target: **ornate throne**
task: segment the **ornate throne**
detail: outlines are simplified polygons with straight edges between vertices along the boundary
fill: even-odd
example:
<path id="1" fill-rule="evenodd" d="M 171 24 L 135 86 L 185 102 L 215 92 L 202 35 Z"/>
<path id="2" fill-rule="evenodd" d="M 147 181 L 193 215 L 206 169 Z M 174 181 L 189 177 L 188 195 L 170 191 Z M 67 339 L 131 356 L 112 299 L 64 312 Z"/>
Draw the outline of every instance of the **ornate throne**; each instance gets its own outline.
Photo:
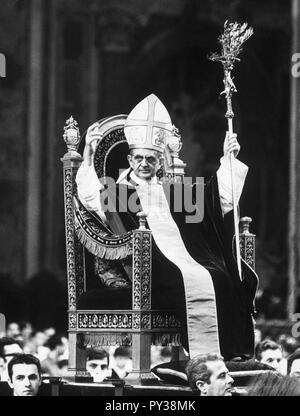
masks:
<path id="1" fill-rule="evenodd" d="M 163 345 L 171 345 L 178 353 L 182 324 L 174 311 L 152 309 L 151 288 L 151 270 L 152 252 L 151 231 L 145 228 L 145 216 L 140 212 L 138 228 L 121 236 L 112 234 L 90 213 L 82 206 L 77 198 L 75 178 L 83 158 L 77 151 L 80 141 L 79 129 L 76 121 L 71 116 L 64 128 L 64 138 L 68 150 L 62 159 L 63 166 L 68 292 L 68 317 L 70 350 L 69 371 L 76 381 L 87 380 L 89 374 L 86 370 L 86 347 L 99 348 L 112 345 L 132 346 L 132 374 L 140 380 L 152 378 L 150 370 L 151 347 L 153 343 Z M 127 168 L 126 158 L 128 147 L 123 128 L 126 118 L 125 114 L 104 119 L 99 122 L 99 130 L 103 136 L 96 150 L 94 165 L 99 178 L 113 177 L 117 178 L 119 167 Z M 180 137 L 175 134 L 173 142 L 169 143 L 161 175 L 170 182 L 182 181 L 185 164 L 178 158 L 181 146 Z M 247 217 L 241 220 L 242 230 L 240 235 L 241 253 L 247 263 L 254 269 L 255 236 L 248 231 L 251 219 Z M 101 309 L 98 302 L 84 302 L 94 290 L 99 292 L 102 303 Z M 130 305 L 126 304 L 126 308 L 118 308 L 118 300 L 122 306 L 122 293 L 131 299 Z M 107 297 L 108 286 L 113 291 L 115 299 L 114 305 L 110 305 L 110 301 Z"/>

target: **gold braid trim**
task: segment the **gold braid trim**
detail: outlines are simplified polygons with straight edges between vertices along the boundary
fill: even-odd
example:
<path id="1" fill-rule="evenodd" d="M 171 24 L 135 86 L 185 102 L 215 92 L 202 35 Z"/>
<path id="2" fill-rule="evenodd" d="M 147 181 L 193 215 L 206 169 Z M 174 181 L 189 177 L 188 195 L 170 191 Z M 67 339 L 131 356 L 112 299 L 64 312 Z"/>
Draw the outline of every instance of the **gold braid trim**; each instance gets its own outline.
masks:
<path id="1" fill-rule="evenodd" d="M 132 231 L 120 236 L 117 236 L 107 231 L 107 226 L 105 230 L 101 220 L 97 218 L 86 210 L 78 200 L 74 198 L 74 204 L 75 208 L 74 213 L 74 220 L 75 230 L 78 238 L 85 248 L 94 255 L 103 259 L 110 260 L 121 260 L 131 255 L 132 255 Z"/>

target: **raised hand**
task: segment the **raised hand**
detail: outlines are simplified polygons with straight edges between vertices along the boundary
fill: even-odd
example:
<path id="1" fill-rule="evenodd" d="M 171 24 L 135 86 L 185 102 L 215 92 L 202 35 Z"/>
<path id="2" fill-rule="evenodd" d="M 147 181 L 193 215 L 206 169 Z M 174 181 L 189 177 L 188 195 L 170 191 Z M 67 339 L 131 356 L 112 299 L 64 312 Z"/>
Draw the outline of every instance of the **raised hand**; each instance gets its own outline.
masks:
<path id="1" fill-rule="evenodd" d="M 94 154 L 98 143 L 102 138 L 103 134 L 99 132 L 98 128 L 100 123 L 96 122 L 88 128 L 86 136 L 86 143 L 83 155 L 85 163 L 88 165 L 92 165 L 93 161 Z"/>
<path id="2" fill-rule="evenodd" d="M 240 150 L 240 146 L 237 140 L 237 134 L 234 133 L 230 134 L 227 130 L 226 134 L 223 148 L 225 158 L 226 157 L 230 157 L 230 153 L 234 152 L 233 153 L 236 158 Z"/>

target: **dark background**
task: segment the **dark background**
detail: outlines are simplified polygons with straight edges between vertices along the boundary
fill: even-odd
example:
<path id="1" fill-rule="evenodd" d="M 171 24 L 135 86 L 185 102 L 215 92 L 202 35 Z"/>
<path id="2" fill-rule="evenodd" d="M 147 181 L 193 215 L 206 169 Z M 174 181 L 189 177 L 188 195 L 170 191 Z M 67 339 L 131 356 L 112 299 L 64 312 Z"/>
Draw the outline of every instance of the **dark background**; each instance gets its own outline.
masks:
<path id="1" fill-rule="evenodd" d="M 223 88 L 221 65 L 207 60 L 208 53 L 218 51 L 217 37 L 222 33 L 224 20 L 247 22 L 254 28 L 254 35 L 246 44 L 234 74 L 238 92 L 234 97 L 234 128 L 242 149 L 239 158 L 250 167 L 240 206 L 242 215 L 253 217 L 251 229 L 257 236 L 257 269 L 260 279 L 260 290 L 258 294 L 258 312 L 267 317 L 284 318 L 288 279 L 287 259 L 289 156 L 291 27 L 290 11 L 291 3 L 286 0 L 225 0 L 110 0 L 106 1 L 76 0 L 1 0 L 0 19 L 0 52 L 6 56 L 6 78 L 0 78 L 0 136 L 1 140 L 0 163 L 0 312 L 4 312 L 9 320 L 30 319 L 34 325 L 42 326 L 50 323 L 65 329 L 67 303 L 62 171 L 60 159 L 67 150 L 62 138 L 64 122 L 72 114 L 79 124 L 81 134 L 97 119 L 120 113 L 128 114 L 137 103 L 150 93 L 156 94 L 169 110 L 173 123 L 180 129 L 183 140 L 182 158 L 187 164 L 187 175 L 208 177 L 218 168 L 226 129 L 224 99 L 218 97 Z"/>

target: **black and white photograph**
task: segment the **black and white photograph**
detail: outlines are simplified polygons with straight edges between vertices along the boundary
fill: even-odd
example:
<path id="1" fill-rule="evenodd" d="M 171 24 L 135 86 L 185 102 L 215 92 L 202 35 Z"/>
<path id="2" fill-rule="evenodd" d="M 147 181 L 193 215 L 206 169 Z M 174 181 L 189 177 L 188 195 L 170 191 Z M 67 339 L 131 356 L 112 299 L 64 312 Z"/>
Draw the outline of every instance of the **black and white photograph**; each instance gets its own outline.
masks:
<path id="1" fill-rule="evenodd" d="M 235 397 L 300 396 L 300 0 L 0 0 L 0 396 L 97 396 L 102 414 L 133 414 L 173 412 L 201 413 L 203 396 L 228 396 L 225 402 L 235 401 Z"/>

